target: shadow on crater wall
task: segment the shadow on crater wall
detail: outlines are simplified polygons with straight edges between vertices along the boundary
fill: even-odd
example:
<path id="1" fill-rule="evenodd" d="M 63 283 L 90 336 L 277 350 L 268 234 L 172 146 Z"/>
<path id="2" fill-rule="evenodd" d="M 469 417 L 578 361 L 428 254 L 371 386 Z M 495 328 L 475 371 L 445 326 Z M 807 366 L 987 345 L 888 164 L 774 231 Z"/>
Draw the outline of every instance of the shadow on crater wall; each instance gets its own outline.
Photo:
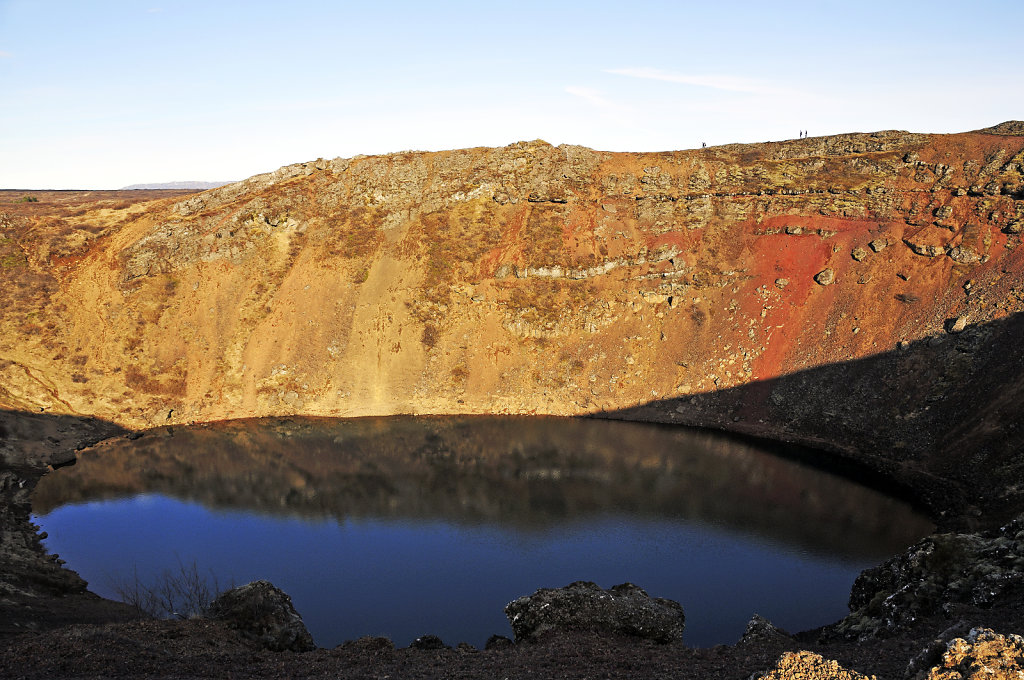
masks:
<path id="1" fill-rule="evenodd" d="M 1024 509 L 1024 422 L 1019 418 L 1024 401 L 1024 314 L 1016 313 L 1005 318 L 907 344 L 873 357 L 820 366 L 781 377 L 709 393 L 662 400 L 600 415 L 610 418 L 708 426 L 780 440 L 800 442 L 834 452 L 856 469 L 885 477 L 913 491 L 914 496 L 938 517 L 978 516 L 983 513 L 993 522 L 1000 522 Z"/>

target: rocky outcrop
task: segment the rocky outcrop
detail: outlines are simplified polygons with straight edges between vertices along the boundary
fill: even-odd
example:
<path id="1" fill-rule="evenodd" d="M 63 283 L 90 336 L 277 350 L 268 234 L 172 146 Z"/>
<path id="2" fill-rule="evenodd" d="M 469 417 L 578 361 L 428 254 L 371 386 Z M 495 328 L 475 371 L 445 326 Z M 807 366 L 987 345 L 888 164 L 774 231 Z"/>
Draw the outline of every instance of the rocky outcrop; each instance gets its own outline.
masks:
<path id="1" fill-rule="evenodd" d="M 984 534 L 935 534 L 923 539 L 904 553 L 862 573 L 854 583 L 850 600 L 851 614 L 834 627 L 837 634 L 861 639 L 888 635 L 907 628 L 923 617 L 950 612 L 959 604 L 988 607 L 1024 589 L 1024 518 L 1019 518 L 995 532 Z"/>
<path id="2" fill-rule="evenodd" d="M 1024 136 L 1024 121 L 1007 121 L 990 127 L 979 130 L 977 131 L 981 133 L 999 135 L 1013 135 Z"/>
<path id="3" fill-rule="evenodd" d="M 0 463 L 0 599 L 19 598 L 43 598 L 84 592 L 87 584 L 76 573 L 62 568 L 63 562 L 58 555 L 47 555 L 41 544 L 44 535 L 38 534 L 38 527 L 29 522 L 31 509 L 29 496 L 43 470 L 39 467 L 10 467 Z"/>
<path id="4" fill-rule="evenodd" d="M 605 590 L 591 582 L 578 581 L 563 588 L 552 589 L 544 588 L 510 603 L 504 608 L 518 642 L 539 640 L 549 632 L 593 631 L 639 637 L 662 643 L 677 642 L 682 639 L 685 619 L 682 607 L 676 602 L 661 598 L 652 598 L 642 589 L 630 583 L 621 584 Z"/>
<path id="5" fill-rule="evenodd" d="M 256 642 L 270 650 L 279 651 L 289 650 L 299 652 L 315 649 L 312 637 L 306 628 L 301 617 L 295 609 L 289 596 L 269 582 L 260 580 L 227 591 L 219 595 L 210 605 L 207 614 L 212 619 L 223 622 L 243 636 Z"/>

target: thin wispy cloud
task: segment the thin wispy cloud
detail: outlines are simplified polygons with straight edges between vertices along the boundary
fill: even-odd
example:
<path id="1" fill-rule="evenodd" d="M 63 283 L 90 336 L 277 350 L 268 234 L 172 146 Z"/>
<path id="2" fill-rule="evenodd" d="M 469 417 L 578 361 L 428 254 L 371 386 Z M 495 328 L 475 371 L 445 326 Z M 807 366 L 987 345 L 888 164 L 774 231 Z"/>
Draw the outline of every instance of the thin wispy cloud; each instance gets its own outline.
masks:
<path id="1" fill-rule="evenodd" d="M 149 13 L 159 13 L 163 12 L 163 8 L 150 8 L 146 11 Z"/>
<path id="2" fill-rule="evenodd" d="M 584 101 L 596 110 L 595 120 L 601 120 L 612 125 L 618 130 L 643 131 L 643 117 L 638 115 L 635 107 L 608 98 L 599 90 L 582 86 L 565 86 L 564 92 Z"/>
<path id="3" fill-rule="evenodd" d="M 14 55 L 12 53 L 8 51 L 0 50 L 0 58 L 10 58 Z"/>
<path id="4" fill-rule="evenodd" d="M 617 105 L 601 95 L 600 91 L 590 88 L 575 86 L 569 86 L 564 89 L 567 93 L 580 98 L 598 108 L 609 111 L 614 110 L 620 110 L 621 106 Z"/>
<path id="5" fill-rule="evenodd" d="M 620 69 L 607 69 L 607 73 L 635 78 L 661 81 L 709 88 L 726 91 L 765 95 L 779 95 L 794 94 L 791 90 L 783 88 L 766 81 L 727 75 L 702 75 L 678 73 L 651 68 L 622 68 Z"/>

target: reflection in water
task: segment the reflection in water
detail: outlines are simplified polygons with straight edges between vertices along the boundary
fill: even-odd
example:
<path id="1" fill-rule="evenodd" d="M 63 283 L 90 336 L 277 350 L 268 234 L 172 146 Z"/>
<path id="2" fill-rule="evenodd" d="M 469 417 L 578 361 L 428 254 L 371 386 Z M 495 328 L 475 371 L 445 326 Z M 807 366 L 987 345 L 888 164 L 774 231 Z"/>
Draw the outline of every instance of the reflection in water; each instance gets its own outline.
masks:
<path id="1" fill-rule="evenodd" d="M 858 571 L 895 553 L 930 531 L 932 526 L 903 503 L 839 477 L 818 471 L 721 435 L 633 423 L 545 418 L 447 417 L 398 417 L 349 420 L 287 419 L 244 421 L 152 431 L 136 441 L 118 440 L 81 452 L 79 463 L 42 479 L 32 502 L 53 549 L 103 593 L 108 574 L 157 573 L 180 560 L 212 569 L 224 580 L 267 578 L 290 593 L 319 644 L 327 646 L 364 634 L 388 634 L 400 645 L 425 632 L 480 645 L 489 634 L 509 632 L 501 610 L 507 601 L 541 587 L 563 585 L 581 578 L 606 586 L 627 580 L 682 603 L 687 615 L 686 641 L 693 646 L 735 641 L 755 610 L 784 627 L 803 630 L 841 617 L 850 586 Z"/>

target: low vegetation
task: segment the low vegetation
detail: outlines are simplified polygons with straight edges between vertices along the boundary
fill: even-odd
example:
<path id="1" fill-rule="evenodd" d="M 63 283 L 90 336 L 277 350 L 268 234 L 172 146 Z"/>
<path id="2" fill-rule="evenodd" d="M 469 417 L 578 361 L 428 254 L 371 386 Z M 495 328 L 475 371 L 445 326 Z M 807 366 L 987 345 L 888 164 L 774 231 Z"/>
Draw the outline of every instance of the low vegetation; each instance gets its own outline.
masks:
<path id="1" fill-rule="evenodd" d="M 185 619 L 203 615 L 213 601 L 226 588 L 221 588 L 217 577 L 211 569 L 206 575 L 200 571 L 195 561 L 187 565 L 179 561 L 176 569 L 165 569 L 154 582 L 146 584 L 140 576 L 136 566 L 131 578 L 115 580 L 112 585 L 118 599 L 136 609 L 139 613 L 162 619 Z"/>

